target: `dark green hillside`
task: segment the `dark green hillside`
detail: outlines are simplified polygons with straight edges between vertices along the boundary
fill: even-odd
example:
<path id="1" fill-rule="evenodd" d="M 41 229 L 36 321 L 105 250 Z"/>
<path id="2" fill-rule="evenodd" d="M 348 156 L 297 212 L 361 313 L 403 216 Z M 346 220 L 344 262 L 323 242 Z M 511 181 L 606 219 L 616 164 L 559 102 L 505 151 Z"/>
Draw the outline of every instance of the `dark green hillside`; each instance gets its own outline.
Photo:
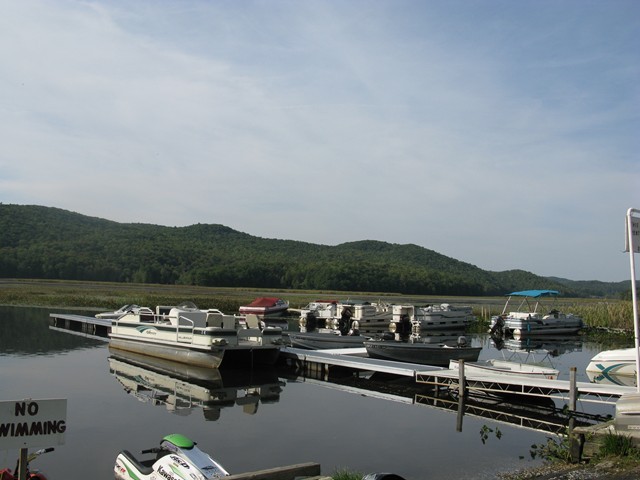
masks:
<path id="1" fill-rule="evenodd" d="M 555 288 L 572 295 L 598 295 L 598 290 L 609 295 L 625 289 L 618 284 L 589 285 L 589 290 L 577 282 L 546 279 L 524 271 L 490 272 L 416 245 L 401 245 L 369 240 L 330 246 L 286 240 L 266 239 L 239 232 L 222 225 L 199 224 L 186 227 L 169 227 L 146 224 L 124 224 L 49 207 L 0 204 L 0 276 L 7 278 L 36 278 L 262 288 L 277 289 L 343 290 L 428 295 L 501 295 L 513 290 L 535 288 Z"/>

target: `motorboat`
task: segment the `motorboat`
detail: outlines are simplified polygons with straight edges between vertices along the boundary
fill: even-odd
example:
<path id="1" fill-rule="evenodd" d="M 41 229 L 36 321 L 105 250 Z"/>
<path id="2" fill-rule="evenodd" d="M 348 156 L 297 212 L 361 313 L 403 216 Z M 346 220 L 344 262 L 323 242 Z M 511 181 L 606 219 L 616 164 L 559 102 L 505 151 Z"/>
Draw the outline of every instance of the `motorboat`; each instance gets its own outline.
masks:
<path id="1" fill-rule="evenodd" d="M 284 314 L 289 308 L 289 302 L 280 298 L 274 297 L 258 297 L 247 305 L 240 306 L 239 311 L 240 314 L 254 314 L 259 316 L 279 316 Z"/>
<path id="2" fill-rule="evenodd" d="M 369 357 L 373 358 L 437 366 L 448 366 L 451 360 L 456 359 L 471 362 L 477 361 L 482 347 L 473 347 L 468 345 L 464 336 L 459 337 L 457 342 L 453 345 L 446 343 L 425 343 L 420 337 L 412 336 L 406 341 L 391 339 L 383 339 L 365 340 L 363 343 Z"/>
<path id="3" fill-rule="evenodd" d="M 443 303 L 438 305 L 414 306 L 416 305 L 392 305 L 392 322 L 398 323 L 407 318 L 410 321 L 419 323 L 420 329 L 425 331 L 462 329 L 466 328 L 473 319 L 472 308 L 468 306 L 455 306 L 447 303 Z"/>
<path id="4" fill-rule="evenodd" d="M 501 314 L 491 318 L 490 333 L 499 335 L 519 337 L 529 335 L 540 335 L 575 334 L 583 327 L 583 318 L 570 314 L 561 313 L 557 308 L 548 309 L 547 313 L 543 313 L 545 306 L 539 301 L 544 298 L 557 297 L 560 293 L 555 290 L 529 290 L 510 293 Z M 516 310 L 510 311 L 509 307 L 512 299 L 518 299 L 520 303 Z"/>
<path id="5" fill-rule="evenodd" d="M 619 385 L 636 385 L 637 377 L 636 352 L 635 346 L 630 348 L 609 350 L 603 351 L 594 356 L 586 368 L 586 373 L 592 383 L 607 383 Z"/>
<path id="6" fill-rule="evenodd" d="M 325 328 L 345 330 L 349 330 L 351 322 L 356 321 L 363 328 L 384 328 L 392 318 L 392 314 L 390 306 L 382 302 L 375 303 L 355 301 L 349 300 L 345 301 L 329 300 L 318 300 L 309 303 L 308 305 L 300 310 L 300 319 L 301 331 L 305 331 L 304 328 L 306 323 L 319 328 Z"/>
<path id="7" fill-rule="evenodd" d="M 200 310 L 192 302 L 186 302 L 174 307 L 157 306 L 155 311 L 144 306 L 112 320 L 109 336 L 111 347 L 123 350 L 209 368 L 219 368 L 224 359 L 225 365 L 246 364 L 273 364 L 277 360 L 283 341 L 281 328 L 262 327 L 257 315 L 227 315 L 216 309 Z"/>
<path id="8" fill-rule="evenodd" d="M 317 350 L 322 349 L 357 348 L 363 347 L 363 341 L 371 338 L 362 334 L 360 322 L 373 315 L 377 316 L 379 312 L 376 306 L 364 304 L 341 303 L 330 301 L 332 302 L 311 302 L 306 309 L 301 310 L 301 316 L 299 322 L 300 331 L 287 333 L 292 347 Z M 339 311 L 340 316 L 336 317 Z"/>
<path id="9" fill-rule="evenodd" d="M 553 368 L 540 365 L 510 361 L 499 359 L 488 359 L 488 360 L 476 362 L 465 362 L 464 365 L 465 374 L 493 374 L 514 376 L 530 378 L 539 378 L 555 380 L 559 377 L 559 370 Z M 454 359 L 450 361 L 449 368 L 455 370 L 459 370 L 459 361 Z"/>
<path id="10" fill-rule="evenodd" d="M 172 434 L 164 437 L 161 441 L 159 447 L 143 450 L 141 454 L 152 454 L 150 459 L 140 460 L 127 450 L 122 450 L 118 455 L 115 462 L 114 470 L 115 480 L 127 480 L 131 479 L 148 480 L 162 478 L 175 479 L 179 478 L 186 479 L 201 480 L 218 479 L 230 475 L 221 464 L 216 461 L 208 454 L 199 449 L 194 441 L 181 434 Z"/>

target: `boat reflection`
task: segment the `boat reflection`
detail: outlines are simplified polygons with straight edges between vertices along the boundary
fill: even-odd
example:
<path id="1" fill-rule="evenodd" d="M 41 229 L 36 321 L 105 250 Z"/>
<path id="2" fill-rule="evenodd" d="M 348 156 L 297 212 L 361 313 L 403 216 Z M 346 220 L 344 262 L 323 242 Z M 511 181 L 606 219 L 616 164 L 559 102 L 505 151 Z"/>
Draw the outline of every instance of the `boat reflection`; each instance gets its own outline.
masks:
<path id="1" fill-rule="evenodd" d="M 278 402 L 284 383 L 280 381 L 275 369 L 267 368 L 238 370 L 202 368 L 110 348 L 109 366 L 110 372 L 122 385 L 125 391 L 140 401 L 154 405 L 162 405 L 171 413 L 179 415 L 189 415 L 196 409 L 202 409 L 205 420 L 214 421 L 219 419 L 223 408 L 240 406 L 246 414 L 257 414 L 259 405 Z"/>
<path id="2" fill-rule="evenodd" d="M 539 354 L 548 355 L 552 357 L 556 357 L 563 354 L 582 351 L 583 339 L 579 336 L 572 335 L 570 336 L 563 336 L 551 337 L 541 336 L 537 337 L 533 336 L 519 339 L 505 339 L 494 336 L 491 337 L 491 344 L 498 350 L 520 354 L 524 353 L 532 355 Z"/>
<path id="3" fill-rule="evenodd" d="M 573 426 L 586 426 L 598 424 L 609 419 L 606 415 L 592 414 L 584 411 L 570 412 L 563 406 L 557 406 L 552 398 L 534 395 L 494 395 L 471 391 L 464 397 L 460 397 L 456 389 L 444 389 L 417 383 L 413 377 L 402 377 L 391 374 L 367 372 L 355 372 L 345 368 L 338 368 L 331 370 L 312 368 L 308 366 L 291 370 L 287 373 L 281 370 L 280 376 L 290 382 L 300 382 L 309 383 L 358 395 L 418 406 L 433 408 L 456 414 L 455 430 L 462 431 L 462 418 L 467 415 L 478 417 L 513 426 L 553 434 L 565 433 L 571 419 L 575 419 Z"/>

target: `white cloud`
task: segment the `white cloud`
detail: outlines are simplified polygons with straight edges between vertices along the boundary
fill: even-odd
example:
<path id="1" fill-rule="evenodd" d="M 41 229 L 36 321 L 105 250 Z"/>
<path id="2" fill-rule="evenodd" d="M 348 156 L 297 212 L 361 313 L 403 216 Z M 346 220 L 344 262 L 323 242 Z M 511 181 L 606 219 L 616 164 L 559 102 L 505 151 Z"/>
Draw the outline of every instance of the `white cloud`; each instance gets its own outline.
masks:
<path id="1" fill-rule="evenodd" d="M 492 270 L 523 268 L 540 274 L 582 279 L 618 280 L 629 277 L 620 249 L 625 209 L 640 205 L 637 153 L 639 55 L 631 42 L 640 23 L 636 3 L 619 1 L 614 6 L 580 2 L 507 5 L 497 0 L 474 6 L 431 2 L 353 2 L 73 2 L 7 2 L 0 4 L 0 201 L 48 205 L 120 221 L 166 224 L 221 223 L 254 235 L 330 244 L 363 239 L 418 244 Z"/>

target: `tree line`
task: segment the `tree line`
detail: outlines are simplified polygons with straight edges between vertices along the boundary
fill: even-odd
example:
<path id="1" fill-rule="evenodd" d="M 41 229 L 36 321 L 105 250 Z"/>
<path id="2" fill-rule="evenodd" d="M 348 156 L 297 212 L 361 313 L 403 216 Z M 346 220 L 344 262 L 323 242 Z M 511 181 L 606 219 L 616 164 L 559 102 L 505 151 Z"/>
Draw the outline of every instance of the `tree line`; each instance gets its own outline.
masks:
<path id="1" fill-rule="evenodd" d="M 200 224 L 184 227 L 119 223 L 50 207 L 0 204 L 0 276 L 7 278 L 34 278 L 258 288 L 387 292 L 422 295 L 502 295 L 511 291 L 536 288 L 554 288 L 569 296 L 612 295 L 628 289 L 628 285 L 602 282 L 573 282 L 569 280 L 541 277 L 527 271 L 490 272 L 416 245 L 403 245 L 367 240 L 330 246 L 286 240 L 266 239 L 239 232 L 222 225 Z"/>

